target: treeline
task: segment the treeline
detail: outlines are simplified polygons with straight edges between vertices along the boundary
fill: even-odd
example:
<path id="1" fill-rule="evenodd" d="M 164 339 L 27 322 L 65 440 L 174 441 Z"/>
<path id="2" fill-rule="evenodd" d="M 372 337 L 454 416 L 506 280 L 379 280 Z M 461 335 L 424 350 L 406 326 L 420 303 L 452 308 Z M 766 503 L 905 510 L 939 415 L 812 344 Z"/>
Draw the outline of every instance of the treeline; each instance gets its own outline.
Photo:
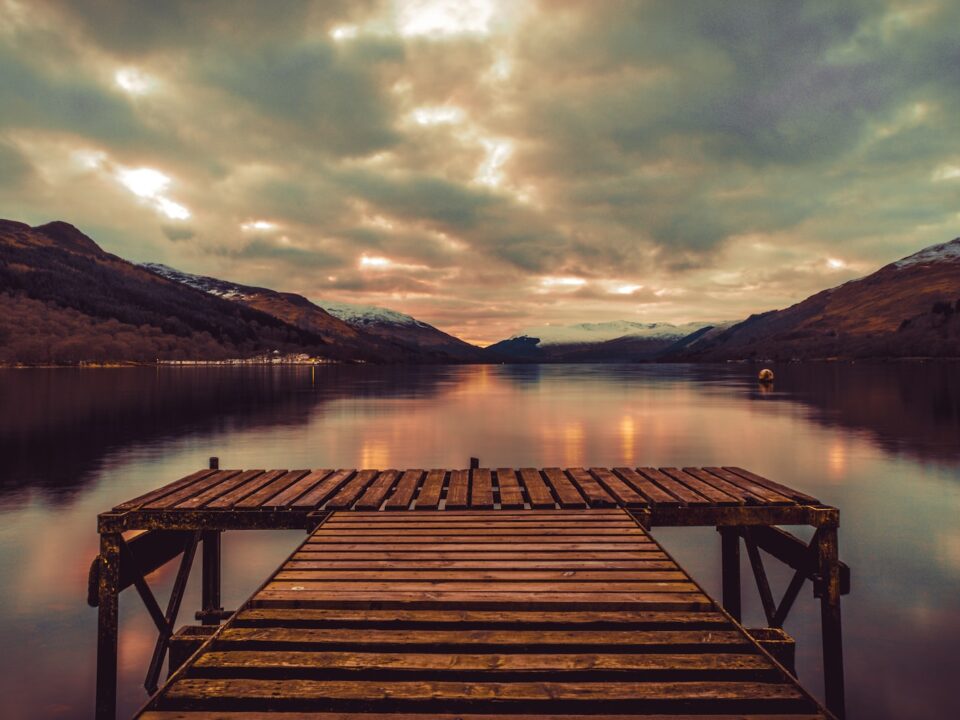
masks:
<path id="1" fill-rule="evenodd" d="M 137 326 L 112 319 L 93 318 L 71 308 L 63 308 L 50 301 L 45 302 L 27 297 L 22 294 L 0 293 L 0 364 L 75 364 L 83 362 L 103 362 L 122 361 L 151 362 L 157 359 L 222 359 L 253 354 L 259 349 L 254 342 L 221 344 L 208 331 L 186 335 L 173 335 L 158 327 L 146 324 Z"/>

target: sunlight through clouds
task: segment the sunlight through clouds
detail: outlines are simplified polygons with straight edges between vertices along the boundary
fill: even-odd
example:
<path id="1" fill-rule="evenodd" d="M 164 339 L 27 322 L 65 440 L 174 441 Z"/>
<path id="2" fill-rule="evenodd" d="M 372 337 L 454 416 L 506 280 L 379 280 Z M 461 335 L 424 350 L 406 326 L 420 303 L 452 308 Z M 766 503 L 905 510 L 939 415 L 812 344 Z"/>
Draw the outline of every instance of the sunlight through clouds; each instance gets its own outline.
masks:
<path id="1" fill-rule="evenodd" d="M 117 180 L 136 196 L 150 202 L 157 210 L 170 219 L 185 220 L 191 218 L 191 213 L 186 207 L 167 198 L 164 194 L 171 182 L 171 178 L 159 171 L 151 168 L 139 168 L 135 169 L 120 169 L 117 173 Z"/>

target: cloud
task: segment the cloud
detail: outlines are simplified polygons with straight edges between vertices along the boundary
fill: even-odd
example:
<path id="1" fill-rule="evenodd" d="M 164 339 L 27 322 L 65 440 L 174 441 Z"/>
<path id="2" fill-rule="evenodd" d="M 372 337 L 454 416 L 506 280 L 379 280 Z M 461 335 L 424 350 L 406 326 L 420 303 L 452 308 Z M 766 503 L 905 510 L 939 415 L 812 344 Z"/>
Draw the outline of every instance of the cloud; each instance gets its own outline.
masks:
<path id="1" fill-rule="evenodd" d="M 472 15 L 452 0 L 229 2 L 66 0 L 0 2 L 0 113 L 0 212 L 19 220 L 63 218 L 97 233 L 108 249 L 138 260 L 159 260 L 188 270 L 335 300 L 387 305 L 473 338 L 495 340 L 527 325 L 618 319 L 675 322 L 731 318 L 795 302 L 812 292 L 958 234 L 954 168 L 960 167 L 957 2 L 878 3 L 867 0 L 792 3 L 547 0 L 481 0 Z M 191 214 L 180 223 L 116 182 L 120 169 L 149 168 L 171 179 L 168 199 Z M 540 277 L 577 277 L 585 284 L 567 292 L 542 292 Z M 359 265 L 363 256 L 388 259 L 377 268 Z M 828 257 L 846 264 L 828 273 Z"/>

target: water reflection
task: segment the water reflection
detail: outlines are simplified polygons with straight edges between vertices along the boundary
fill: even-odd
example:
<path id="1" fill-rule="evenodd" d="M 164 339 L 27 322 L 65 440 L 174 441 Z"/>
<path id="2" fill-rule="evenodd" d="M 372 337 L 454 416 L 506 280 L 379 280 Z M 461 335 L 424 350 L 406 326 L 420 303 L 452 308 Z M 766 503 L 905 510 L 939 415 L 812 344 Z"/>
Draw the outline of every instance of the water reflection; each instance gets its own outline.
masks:
<path id="1" fill-rule="evenodd" d="M 475 455 L 487 466 L 739 464 L 802 488 L 842 508 L 841 553 L 854 570 L 854 593 L 844 600 L 851 717 L 950 717 L 958 702 L 946 679 L 960 635 L 960 541 L 956 519 L 960 510 L 960 385 L 957 364 L 775 366 L 776 384 L 765 393 L 751 366 L 560 366 L 237 368 L 0 371 L 0 616 L 0 683 L 5 717 L 87 717 L 92 703 L 95 614 L 83 605 L 87 565 L 96 551 L 95 514 L 122 500 L 204 465 L 207 455 L 220 455 L 225 467 L 462 467 Z M 230 533 L 225 539 L 225 603 L 239 604 L 303 535 L 298 532 Z M 150 621 L 129 592 L 122 601 L 121 706 L 129 713 L 143 700 L 139 687 L 153 641 Z M 714 595 L 720 591 L 715 531 L 657 529 L 657 535 Z M 817 606 L 806 590 L 786 627 L 798 638 L 798 668 L 806 684 L 819 689 Z M 164 598 L 174 572 L 168 567 L 151 578 Z M 763 612 L 745 587 L 747 618 L 758 623 Z M 790 575 L 771 565 L 771 582 L 782 589 Z M 197 607 L 199 590 L 191 586 L 184 609 Z M 53 685 L 35 678 L 58 678 Z"/>

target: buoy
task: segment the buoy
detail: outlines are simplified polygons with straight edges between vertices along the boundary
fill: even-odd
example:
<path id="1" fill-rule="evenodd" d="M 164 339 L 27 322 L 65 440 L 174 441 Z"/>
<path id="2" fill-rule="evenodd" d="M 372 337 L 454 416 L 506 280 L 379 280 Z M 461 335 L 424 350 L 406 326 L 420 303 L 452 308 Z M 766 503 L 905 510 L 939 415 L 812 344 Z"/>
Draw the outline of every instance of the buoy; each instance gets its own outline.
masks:
<path id="1" fill-rule="evenodd" d="M 763 384 L 771 384 L 774 380 L 774 375 L 771 369 L 765 368 L 760 371 L 758 378 L 759 382 Z"/>

